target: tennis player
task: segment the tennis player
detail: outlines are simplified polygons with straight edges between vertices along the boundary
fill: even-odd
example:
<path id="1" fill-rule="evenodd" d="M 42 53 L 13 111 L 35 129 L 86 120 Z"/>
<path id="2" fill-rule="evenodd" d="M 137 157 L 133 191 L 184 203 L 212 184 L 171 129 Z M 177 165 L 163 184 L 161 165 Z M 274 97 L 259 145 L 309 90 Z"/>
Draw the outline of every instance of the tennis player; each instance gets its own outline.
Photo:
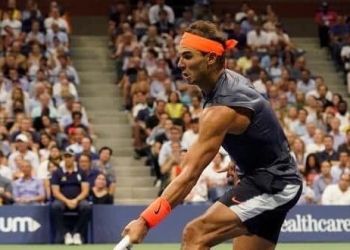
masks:
<path id="1" fill-rule="evenodd" d="M 237 186 L 225 194 L 201 216 L 188 223 L 183 231 L 182 244 L 181 250 L 206 250 L 220 243 L 233 238 L 234 250 L 271 250 L 275 249 L 283 222 L 289 210 L 295 205 L 299 198 L 302 190 L 302 182 L 297 170 L 295 161 L 291 158 L 289 145 L 282 129 L 268 102 L 259 94 L 245 77 L 224 68 L 226 50 L 231 49 L 236 45 L 236 41 L 228 40 L 220 33 L 215 24 L 204 21 L 198 21 L 190 25 L 184 34 L 180 43 L 180 59 L 178 64 L 189 84 L 196 85 L 201 89 L 205 98 L 204 108 L 200 121 L 200 127 L 198 139 L 188 151 L 183 162 L 184 170 L 146 210 L 142 212 L 139 218 L 129 223 L 122 232 L 123 236 L 129 235 L 131 243 L 136 244 L 142 242 L 148 231 L 162 221 L 175 207 L 181 203 L 195 185 L 203 171 L 213 159 L 222 145 L 243 172 L 243 176 Z"/>

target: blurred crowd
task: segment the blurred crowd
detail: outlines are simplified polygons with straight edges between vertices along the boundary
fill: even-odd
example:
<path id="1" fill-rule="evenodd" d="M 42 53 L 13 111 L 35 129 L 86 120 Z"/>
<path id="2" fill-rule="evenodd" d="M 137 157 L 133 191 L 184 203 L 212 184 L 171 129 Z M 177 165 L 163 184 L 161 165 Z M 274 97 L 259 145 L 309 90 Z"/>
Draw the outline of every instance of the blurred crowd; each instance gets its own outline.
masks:
<path id="1" fill-rule="evenodd" d="M 135 158 L 140 159 L 145 156 L 147 165 L 151 166 L 155 179 L 154 185 L 160 188 L 160 193 L 182 170 L 181 159 L 198 135 L 198 119 L 202 110 L 202 95 L 198 89 L 187 84 L 177 66 L 179 41 L 186 28 L 195 20 L 206 20 L 214 22 L 228 38 L 237 40 L 238 44 L 235 49 L 226 53 L 226 68 L 237 72 L 249 78 L 255 87 L 270 103 L 284 129 L 291 147 L 291 154 L 296 159 L 299 170 L 304 180 L 304 193 L 298 204 L 350 204 L 349 174 L 350 132 L 349 114 L 347 104 L 341 93 L 331 93 L 323 77 L 312 73 L 308 67 L 304 51 L 293 43 L 273 7 L 268 4 L 264 10 L 258 10 L 246 3 L 233 12 L 213 13 L 208 0 L 197 0 L 192 5 L 184 6 L 179 15 L 163 0 L 150 2 L 138 1 L 130 10 L 124 2 L 119 2 L 111 11 L 109 26 L 109 37 L 117 72 L 117 84 L 123 91 L 123 105 L 121 109 L 129 111 L 134 120 L 133 131 Z M 207 168 L 191 193 L 186 199 L 185 203 L 213 202 L 225 191 L 230 183 L 225 174 L 218 171 L 230 164 L 230 159 L 222 148 L 213 161 Z M 344 18 L 336 15 L 333 23 L 327 23 L 330 30 L 345 30 L 342 49 L 342 62 L 347 68 L 350 55 L 346 42 L 349 35 L 348 29 L 336 29 L 336 20 L 344 22 Z M 331 42 L 340 41 L 338 36 L 334 38 L 330 32 Z M 327 3 L 323 3 L 322 8 L 328 7 Z"/>
<path id="2" fill-rule="evenodd" d="M 37 205 L 49 203 L 55 200 L 65 200 L 66 190 L 75 188 L 76 194 L 68 199 L 72 200 L 82 192 L 80 186 L 82 182 L 90 183 L 87 194 L 82 198 L 95 203 L 113 203 L 113 197 L 115 185 L 115 179 L 110 161 L 112 153 L 111 149 L 107 147 L 96 149 L 93 145 L 94 132 L 86 111 L 79 99 L 77 88 L 80 83 L 79 76 L 71 59 L 70 36 L 72 30 L 68 12 L 56 2 L 51 2 L 49 11 L 45 14 L 34 0 L 28 0 L 24 8 L 20 8 L 14 0 L 8 0 L 5 8 L 0 10 L 0 161 L 0 205 Z M 58 181 L 57 176 L 64 170 L 64 174 L 78 174 L 78 167 L 83 170 L 83 175 L 71 182 L 66 181 L 65 177 Z M 53 192 L 52 186 L 59 186 L 59 192 Z M 101 200 L 102 196 L 109 199 Z"/>

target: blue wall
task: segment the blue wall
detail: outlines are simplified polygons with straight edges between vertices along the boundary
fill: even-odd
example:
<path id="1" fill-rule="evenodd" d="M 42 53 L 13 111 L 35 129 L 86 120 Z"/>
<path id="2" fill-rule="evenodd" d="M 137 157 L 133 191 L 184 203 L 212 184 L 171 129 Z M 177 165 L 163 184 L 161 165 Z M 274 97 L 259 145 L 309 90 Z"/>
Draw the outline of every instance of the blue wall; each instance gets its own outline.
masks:
<path id="1" fill-rule="evenodd" d="M 337 207 L 329 206 L 300 206 L 294 208 L 289 214 L 283 226 L 280 239 L 281 242 L 350 242 L 350 206 Z M 0 209 L 0 243 L 7 244 L 31 244 L 50 243 L 51 239 L 52 226 L 50 220 L 49 208 L 44 206 L 32 207 L 24 207 L 2 206 Z M 120 234 L 125 225 L 132 219 L 136 218 L 145 207 L 139 206 L 94 206 L 92 219 L 90 227 L 91 242 L 96 243 L 114 243 L 120 241 Z M 208 206 L 180 206 L 160 225 L 150 231 L 145 241 L 156 243 L 176 243 L 180 242 L 182 230 L 186 223 L 204 212 Z"/>

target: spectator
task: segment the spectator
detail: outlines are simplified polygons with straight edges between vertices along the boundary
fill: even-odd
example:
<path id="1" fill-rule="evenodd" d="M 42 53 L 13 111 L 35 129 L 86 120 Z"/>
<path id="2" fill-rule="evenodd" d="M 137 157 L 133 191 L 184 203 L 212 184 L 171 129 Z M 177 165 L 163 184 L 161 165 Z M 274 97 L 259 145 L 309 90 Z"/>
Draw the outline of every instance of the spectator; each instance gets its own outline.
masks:
<path id="1" fill-rule="evenodd" d="M 311 74 L 309 70 L 307 69 L 305 69 L 301 71 L 301 80 L 298 81 L 297 85 L 297 89 L 305 94 L 306 94 L 310 91 L 312 91 L 316 89 L 316 84 L 314 80 L 312 79 L 311 78 Z"/>
<path id="2" fill-rule="evenodd" d="M 193 118 L 195 119 L 191 119 L 191 126 L 189 130 L 185 131 L 182 137 L 181 145 L 185 148 L 187 149 L 197 140 L 199 131 L 199 119 L 197 118 Z"/>
<path id="3" fill-rule="evenodd" d="M 36 173 L 40 163 L 38 155 L 36 153 L 29 149 L 29 140 L 26 134 L 20 134 L 16 136 L 16 145 L 17 151 L 13 152 L 9 157 L 8 161 L 10 169 L 14 172 L 18 171 L 17 166 L 15 162 L 15 159 L 19 156 L 24 158 L 22 159 L 29 161 L 32 168 L 35 173 Z"/>
<path id="4" fill-rule="evenodd" d="M 80 169 L 85 172 L 90 189 L 95 186 L 95 181 L 97 177 L 100 173 L 97 169 L 92 167 L 92 160 L 90 155 L 85 153 L 81 153 L 83 154 L 80 154 L 77 162 Z M 108 183 L 107 181 L 107 186 L 109 186 Z"/>
<path id="5" fill-rule="evenodd" d="M 3 165 L 7 163 L 7 160 L 3 153 L 4 152 L 0 150 L 0 176 L 1 176 L 10 180 L 12 180 L 12 172 L 8 166 L 7 165 Z"/>
<path id="6" fill-rule="evenodd" d="M 37 177 L 40 179 L 45 179 L 49 176 L 51 175 L 49 171 L 49 163 L 51 162 L 57 164 L 55 165 L 59 165 L 62 160 L 62 156 L 60 150 L 57 146 L 51 146 L 49 150 L 49 154 L 48 158 L 41 162 L 37 173 Z"/>
<path id="7" fill-rule="evenodd" d="M 44 22 L 45 27 L 47 32 L 50 32 L 53 24 L 55 23 L 56 24 L 59 26 L 59 29 L 65 32 L 68 32 L 68 23 L 64 19 L 60 17 L 60 13 L 58 8 L 51 8 L 51 10 L 50 17 L 47 17 Z"/>
<path id="8" fill-rule="evenodd" d="M 328 48 L 329 44 L 329 35 L 328 37 L 329 32 L 329 28 L 335 23 L 337 14 L 336 12 L 329 10 L 329 5 L 327 1 L 323 1 L 318 13 L 316 14 L 315 19 L 316 22 L 318 26 L 318 31 L 320 47 L 323 48 Z"/>
<path id="9" fill-rule="evenodd" d="M 45 196 L 46 194 L 45 200 L 50 202 L 54 200 L 53 199 L 51 188 L 51 182 L 52 176 L 55 171 L 60 168 L 60 166 L 57 162 L 51 161 L 45 161 L 46 165 L 46 169 L 47 175 L 42 178 L 41 178 L 44 184 L 45 192 Z"/>
<path id="10" fill-rule="evenodd" d="M 103 204 L 107 205 L 108 204 L 113 204 L 113 196 L 108 192 L 107 183 L 107 176 L 102 173 L 99 173 L 96 178 L 93 186 L 90 192 L 90 196 L 91 198 L 92 204 L 102 205 Z"/>
<path id="11" fill-rule="evenodd" d="M 23 176 L 15 181 L 13 185 L 13 198 L 15 202 L 15 205 L 40 205 L 44 201 L 45 197 L 45 193 L 43 181 L 39 179 L 32 176 L 32 169 L 31 162 L 27 160 L 23 160 L 21 166 L 21 171 Z"/>
<path id="12" fill-rule="evenodd" d="M 256 22 L 252 25 L 254 25 L 254 29 L 248 32 L 247 35 L 247 45 L 250 46 L 251 50 L 255 52 L 262 53 L 263 53 L 267 52 L 267 48 L 269 44 L 269 41 L 268 34 L 263 30 L 262 29 L 261 23 L 257 22 Z"/>
<path id="13" fill-rule="evenodd" d="M 344 151 L 339 153 L 339 162 L 335 163 L 337 164 L 332 164 L 331 173 L 332 178 L 337 182 L 339 180 L 342 173 L 346 173 L 350 174 L 350 169 L 349 156 L 348 152 Z"/>
<path id="14" fill-rule="evenodd" d="M 301 139 L 297 138 L 296 138 L 293 143 L 292 147 L 291 154 L 295 160 L 297 164 L 298 168 L 300 172 L 304 172 L 304 167 L 307 159 L 307 155 L 305 151 L 305 145 L 303 141 Z"/>
<path id="15" fill-rule="evenodd" d="M 321 152 L 318 153 L 317 156 L 318 157 L 320 162 L 326 161 L 330 161 L 333 163 L 338 161 L 339 159 L 339 154 L 335 151 L 333 146 L 334 144 L 334 140 L 332 136 L 328 135 L 327 134 L 324 138 L 324 143 L 325 149 Z"/>
<path id="16" fill-rule="evenodd" d="M 344 144 L 339 145 L 338 149 L 338 153 L 345 151 L 349 153 L 347 154 L 350 154 L 350 130 L 349 128 L 346 132 L 346 142 L 342 143 Z"/>
<path id="17" fill-rule="evenodd" d="M 65 133 L 68 134 L 72 133 L 74 130 L 79 128 L 83 130 L 87 135 L 89 132 L 89 131 L 88 127 L 83 124 L 82 117 L 82 113 L 78 111 L 74 111 L 73 113 L 72 111 L 72 123 L 68 125 L 64 128 Z"/>
<path id="18" fill-rule="evenodd" d="M 224 157 L 222 154 L 218 153 L 213 160 L 205 170 L 203 173 L 204 177 L 206 180 L 210 199 L 213 202 L 217 201 L 229 188 L 228 183 L 227 174 L 226 172 L 220 173 L 220 171 L 224 169 L 226 167 L 224 164 Z"/>
<path id="19" fill-rule="evenodd" d="M 89 184 L 86 175 L 82 170 L 78 168 L 74 160 L 74 152 L 70 151 L 66 151 L 64 154 L 64 159 L 61 167 L 54 172 L 51 179 L 51 187 L 54 200 L 51 206 L 52 213 L 54 220 L 54 224 L 56 231 L 56 243 L 61 243 L 63 235 L 64 237 L 64 241 L 66 245 L 76 244 L 77 245 L 81 245 L 83 241 L 82 236 L 86 231 L 90 218 L 90 213 L 91 209 L 87 199 L 89 192 Z M 65 211 L 78 211 L 78 221 L 74 226 L 73 231 L 68 232 L 65 223 L 67 219 L 64 215 Z"/>
<path id="20" fill-rule="evenodd" d="M 180 101 L 180 98 L 178 93 L 174 91 L 172 91 L 169 96 L 169 101 L 166 105 L 165 110 L 171 119 L 179 119 L 182 115 L 183 109 L 183 105 Z"/>
<path id="21" fill-rule="evenodd" d="M 35 130 L 32 126 L 32 122 L 30 118 L 23 117 L 23 120 L 22 118 L 18 121 L 19 125 L 17 127 L 15 123 L 12 128 L 14 131 L 11 135 L 11 142 L 15 142 L 18 135 L 21 134 L 30 134 L 30 135 L 33 139 L 34 142 L 38 142 L 39 140 L 39 138 L 36 131 Z"/>
<path id="22" fill-rule="evenodd" d="M 8 179 L 0 175 L 0 204 L 3 205 L 10 205 L 13 203 L 12 192 L 12 187 L 11 180 Z"/>
<path id="23" fill-rule="evenodd" d="M 310 205 L 315 204 L 316 200 L 315 194 L 313 190 L 310 186 L 307 180 L 304 179 L 303 182 L 303 190 L 298 202 L 297 205 Z"/>
<path id="24" fill-rule="evenodd" d="M 327 186 L 322 196 L 322 205 L 350 205 L 350 187 L 349 189 L 350 183 L 350 175 L 346 173 L 342 173 L 344 174 L 341 174 L 340 178 L 337 184 L 332 184 Z"/>
<path id="25" fill-rule="evenodd" d="M 158 162 L 161 167 L 164 164 L 165 160 L 165 158 L 171 154 L 171 143 L 174 142 L 179 142 L 181 143 L 182 132 L 180 127 L 176 126 L 173 126 L 171 129 L 169 141 L 164 142 L 159 153 Z"/>
<path id="26" fill-rule="evenodd" d="M 94 168 L 95 168 L 105 175 L 110 183 L 108 193 L 113 196 L 116 188 L 116 177 L 115 173 L 113 169 L 113 165 L 111 159 L 113 152 L 111 148 L 107 147 L 102 147 L 99 151 L 99 159 L 95 164 Z"/>
<path id="27" fill-rule="evenodd" d="M 82 140 L 86 134 L 85 130 L 84 130 L 81 128 L 74 128 L 76 129 L 72 129 L 72 131 L 69 131 L 72 136 L 73 143 L 70 144 L 67 148 L 67 150 L 73 151 L 76 154 L 81 153 L 83 150 L 81 143 L 82 143 Z M 93 147 L 92 150 L 95 151 L 94 147 L 92 146 Z"/>
<path id="28" fill-rule="evenodd" d="M 167 5 L 165 5 L 165 0 L 157 0 L 157 4 L 153 5 L 149 10 L 149 21 L 152 25 L 156 24 L 159 20 L 159 14 L 161 10 L 163 10 L 167 12 L 169 22 L 173 24 L 175 23 L 175 17 L 173 9 L 169 6 Z"/>
<path id="29" fill-rule="evenodd" d="M 321 201 L 322 195 L 327 186 L 337 183 L 337 181 L 332 177 L 331 172 L 331 164 L 329 161 L 325 161 L 321 163 L 321 173 L 314 179 L 313 184 L 313 190 L 315 194 L 315 200 L 317 204 L 321 204 Z"/>
<path id="30" fill-rule="evenodd" d="M 161 165 L 160 171 L 162 175 L 161 191 L 164 190 L 173 179 L 174 176 L 173 169 L 179 168 L 178 167 L 183 159 L 183 157 L 181 149 L 181 144 L 178 142 L 171 142 L 170 147 L 171 145 L 171 154 L 167 155 L 163 165 Z"/>
<path id="31" fill-rule="evenodd" d="M 50 105 L 51 99 L 50 95 L 46 94 L 42 94 L 40 97 L 40 106 L 35 107 L 32 111 L 31 113 L 31 117 L 35 120 L 37 118 L 39 118 L 44 115 L 48 116 L 53 119 L 55 119 L 57 116 L 57 112 L 56 108 Z"/>
<path id="32" fill-rule="evenodd" d="M 88 137 L 84 137 L 83 139 L 82 137 L 81 143 L 82 151 L 76 155 L 76 160 L 78 160 L 79 159 L 81 154 L 89 155 L 93 165 L 94 165 L 97 160 L 99 159 L 99 155 L 95 152 L 95 150 L 92 145 L 92 139 Z"/>
<path id="33" fill-rule="evenodd" d="M 321 168 L 320 163 L 315 153 L 310 153 L 312 154 L 307 155 L 305 165 L 304 163 L 305 168 L 301 169 L 301 172 L 306 179 L 312 181 L 320 172 Z"/>
<path id="34" fill-rule="evenodd" d="M 334 144 L 333 148 L 337 150 L 339 147 L 341 145 L 346 142 L 346 137 L 344 133 L 340 130 L 340 119 L 336 118 L 338 117 L 333 117 L 331 120 L 330 124 L 331 130 L 329 133 L 333 138 L 334 140 Z"/>

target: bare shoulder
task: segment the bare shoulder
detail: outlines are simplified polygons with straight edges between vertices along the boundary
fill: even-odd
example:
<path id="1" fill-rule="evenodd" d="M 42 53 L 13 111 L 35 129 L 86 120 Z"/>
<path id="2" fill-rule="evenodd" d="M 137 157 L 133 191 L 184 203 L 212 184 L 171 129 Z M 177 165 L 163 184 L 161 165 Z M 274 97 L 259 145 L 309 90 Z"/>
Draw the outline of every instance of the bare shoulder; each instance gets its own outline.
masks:
<path id="1" fill-rule="evenodd" d="M 204 109 L 200 119 L 201 128 L 203 125 L 206 129 L 209 128 L 222 132 L 225 131 L 229 133 L 236 134 L 241 134 L 246 130 L 250 123 L 253 115 L 252 111 L 246 108 L 239 107 L 215 106 L 212 106 Z"/>

